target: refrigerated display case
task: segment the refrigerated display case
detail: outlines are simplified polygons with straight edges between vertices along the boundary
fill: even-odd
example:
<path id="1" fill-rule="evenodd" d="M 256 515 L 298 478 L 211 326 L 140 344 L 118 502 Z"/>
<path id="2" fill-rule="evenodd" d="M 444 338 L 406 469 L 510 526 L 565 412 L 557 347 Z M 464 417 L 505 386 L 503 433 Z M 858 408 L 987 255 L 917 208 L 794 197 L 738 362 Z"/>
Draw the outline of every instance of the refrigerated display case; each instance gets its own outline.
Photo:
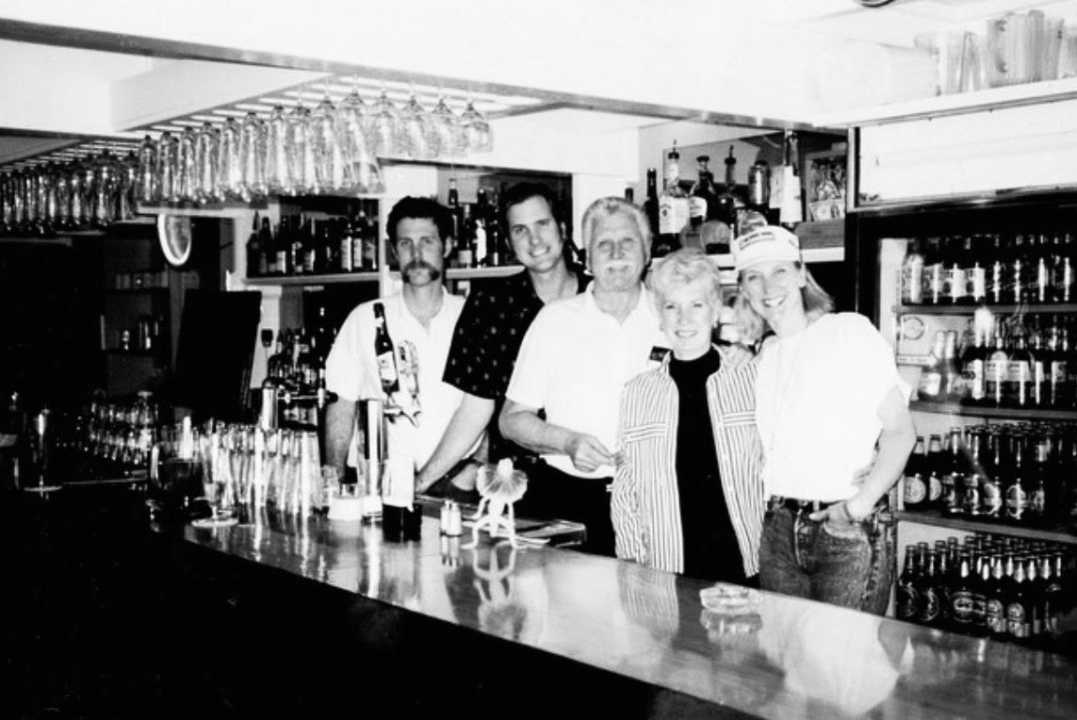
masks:
<path id="1" fill-rule="evenodd" d="M 918 434 L 926 443 L 935 434 L 949 447 L 952 435 L 963 439 L 957 452 L 944 446 L 939 468 L 909 468 L 891 496 L 897 508 L 898 570 L 903 566 L 906 546 L 985 535 L 1066 553 L 1070 575 L 1077 542 L 1077 290 L 1077 191 L 999 193 L 954 200 L 855 209 L 846 220 L 846 247 L 857 310 L 873 319 L 893 344 L 899 372 L 911 389 L 910 405 Z"/>

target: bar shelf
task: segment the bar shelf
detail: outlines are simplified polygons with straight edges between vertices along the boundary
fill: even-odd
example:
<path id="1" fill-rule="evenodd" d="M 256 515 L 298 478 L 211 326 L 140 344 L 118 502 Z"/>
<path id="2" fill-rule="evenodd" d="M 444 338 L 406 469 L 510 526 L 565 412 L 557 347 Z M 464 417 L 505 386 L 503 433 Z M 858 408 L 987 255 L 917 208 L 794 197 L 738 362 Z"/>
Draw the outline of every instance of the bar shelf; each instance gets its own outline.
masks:
<path id="1" fill-rule="evenodd" d="M 1044 303 L 1046 304 L 952 305 L 914 304 L 900 304 L 894 307 L 897 314 L 956 315 L 971 315 L 981 308 L 988 310 L 996 314 L 1009 314 L 1024 313 L 1049 314 L 1053 313 L 1062 314 L 1077 313 L 1077 304 L 1069 303 Z"/>
<path id="2" fill-rule="evenodd" d="M 1077 410 L 1068 410 L 1052 408 L 1020 408 L 992 407 L 965 405 L 953 402 L 937 402 L 917 400 L 912 400 L 909 405 L 910 409 L 924 412 L 965 416 L 1011 419 L 1040 420 L 1077 420 Z"/>
<path id="3" fill-rule="evenodd" d="M 246 284 L 254 286 L 317 286 L 342 283 L 375 282 L 379 280 L 380 271 L 363 271 L 359 272 L 259 277 L 246 278 Z M 522 265 L 515 264 L 493 267 L 465 268 L 446 268 L 445 277 L 450 280 L 479 279 L 501 277 L 512 275 L 523 269 Z M 399 271 L 394 270 L 389 273 L 391 277 L 399 278 Z"/>
<path id="4" fill-rule="evenodd" d="M 1064 544 L 1077 545 L 1077 535 L 1060 528 L 1048 529 L 1009 524 L 1003 522 L 985 521 L 962 517 L 947 516 L 933 510 L 904 510 L 894 513 L 898 520 L 969 532 L 981 532 Z"/>

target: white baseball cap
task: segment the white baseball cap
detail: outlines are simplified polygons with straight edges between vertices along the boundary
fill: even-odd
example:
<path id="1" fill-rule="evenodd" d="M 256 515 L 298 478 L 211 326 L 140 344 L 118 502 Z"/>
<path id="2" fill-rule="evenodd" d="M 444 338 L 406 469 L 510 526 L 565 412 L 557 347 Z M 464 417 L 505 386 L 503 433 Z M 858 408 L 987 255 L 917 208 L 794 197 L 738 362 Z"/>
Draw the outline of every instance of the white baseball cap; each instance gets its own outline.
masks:
<path id="1" fill-rule="evenodd" d="M 796 235 L 781 227 L 767 225 L 753 230 L 734 239 L 732 245 L 735 269 L 739 272 L 763 261 L 780 261 L 801 262 L 799 241 Z"/>

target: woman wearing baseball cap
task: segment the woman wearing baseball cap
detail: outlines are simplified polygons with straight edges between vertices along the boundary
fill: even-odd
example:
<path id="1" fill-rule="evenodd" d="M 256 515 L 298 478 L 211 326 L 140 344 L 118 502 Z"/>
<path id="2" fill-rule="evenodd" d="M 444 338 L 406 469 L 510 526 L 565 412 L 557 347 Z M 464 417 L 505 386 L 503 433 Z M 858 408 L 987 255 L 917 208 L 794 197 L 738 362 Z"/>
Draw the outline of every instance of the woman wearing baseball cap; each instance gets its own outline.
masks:
<path id="1" fill-rule="evenodd" d="M 768 500 L 760 550 L 760 585 L 766 589 L 882 614 L 887 605 L 893 572 L 894 527 L 878 518 L 888 492 L 900 475 L 916 438 L 908 406 L 908 388 L 898 375 L 891 347 L 867 318 L 855 313 L 834 313 L 832 298 L 819 286 L 802 262 L 797 236 L 779 227 L 765 226 L 734 239 L 733 248 L 740 293 L 735 307 L 744 342 L 761 342 L 755 391 L 757 424 L 763 451 L 763 481 Z"/>

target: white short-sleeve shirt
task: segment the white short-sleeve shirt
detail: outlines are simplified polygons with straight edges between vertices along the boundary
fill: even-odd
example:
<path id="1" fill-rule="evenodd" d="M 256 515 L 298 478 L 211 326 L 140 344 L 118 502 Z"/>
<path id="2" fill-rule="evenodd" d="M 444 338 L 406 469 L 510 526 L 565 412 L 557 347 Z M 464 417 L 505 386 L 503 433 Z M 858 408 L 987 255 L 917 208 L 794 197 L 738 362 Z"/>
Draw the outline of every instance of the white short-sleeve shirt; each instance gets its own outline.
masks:
<path id="1" fill-rule="evenodd" d="M 768 494 L 803 499 L 830 501 L 848 499 L 855 494 L 854 474 L 870 464 L 882 424 L 877 412 L 883 400 L 895 386 L 908 398 L 909 388 L 898 375 L 893 349 L 866 317 L 855 313 L 833 313 L 824 315 L 793 336 L 769 338 L 760 354 L 756 393 L 756 417 L 764 451 L 764 485 Z"/>
<path id="2" fill-rule="evenodd" d="M 653 349 L 669 347 L 662 332 L 649 290 L 642 288 L 637 305 L 622 322 L 599 309 L 594 300 L 592 283 L 584 293 L 550 303 L 540 311 L 525 335 L 506 394 L 508 399 L 525 406 L 545 410 L 547 422 L 596 437 L 609 451 L 615 451 L 621 391 L 629 379 L 659 364 L 651 358 Z M 543 458 L 551 465 L 564 472 L 581 477 L 612 477 L 614 467 L 604 466 L 589 474 L 576 469 L 567 455 L 544 453 Z"/>
<path id="3" fill-rule="evenodd" d="M 358 305 L 344 321 L 326 361 L 326 387 L 348 401 L 381 397 L 382 393 L 373 347 L 375 332 L 373 309 L 375 301 L 383 304 L 388 332 L 399 355 L 402 344 L 411 343 L 418 366 L 418 382 L 421 411 L 417 427 L 401 416 L 389 423 L 387 435 L 389 456 L 405 455 L 413 458 L 419 468 L 429 459 L 462 399 L 462 391 L 441 381 L 456 322 L 463 307 L 464 299 L 446 292 L 440 309 L 425 328 L 408 310 L 402 295 L 397 294 Z M 347 462 L 354 465 L 356 446 L 354 439 Z"/>

